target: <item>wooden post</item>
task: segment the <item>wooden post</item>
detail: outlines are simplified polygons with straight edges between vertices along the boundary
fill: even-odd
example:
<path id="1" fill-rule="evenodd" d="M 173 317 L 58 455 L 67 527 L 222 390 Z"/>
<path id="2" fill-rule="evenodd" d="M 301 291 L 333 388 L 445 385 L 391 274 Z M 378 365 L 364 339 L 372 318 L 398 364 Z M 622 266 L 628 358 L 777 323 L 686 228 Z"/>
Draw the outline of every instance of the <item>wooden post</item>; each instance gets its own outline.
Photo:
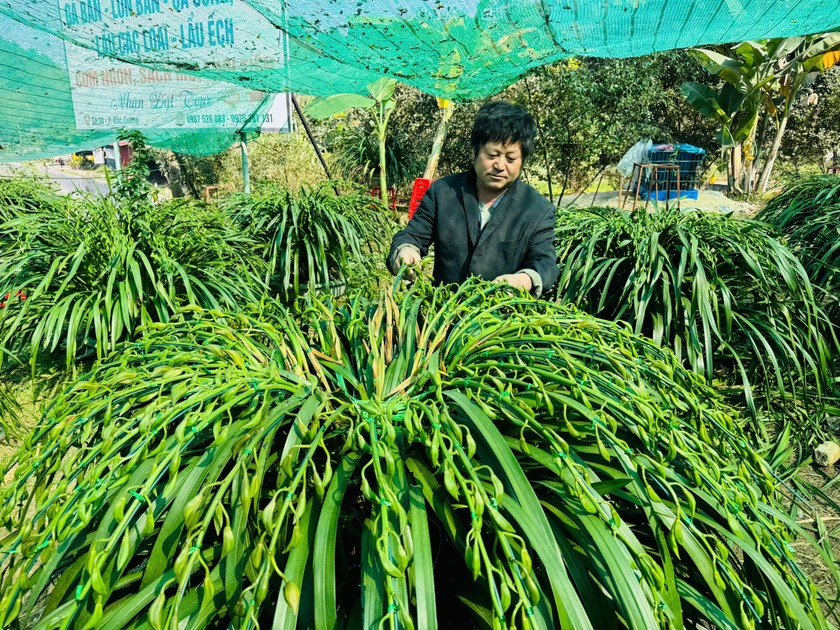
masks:
<path id="1" fill-rule="evenodd" d="M 248 158 L 246 136 L 245 132 L 240 132 L 240 136 L 241 142 L 240 141 L 241 154 L 242 170 L 244 185 L 244 191 L 247 195 L 251 193 L 250 187 L 249 164 Z"/>

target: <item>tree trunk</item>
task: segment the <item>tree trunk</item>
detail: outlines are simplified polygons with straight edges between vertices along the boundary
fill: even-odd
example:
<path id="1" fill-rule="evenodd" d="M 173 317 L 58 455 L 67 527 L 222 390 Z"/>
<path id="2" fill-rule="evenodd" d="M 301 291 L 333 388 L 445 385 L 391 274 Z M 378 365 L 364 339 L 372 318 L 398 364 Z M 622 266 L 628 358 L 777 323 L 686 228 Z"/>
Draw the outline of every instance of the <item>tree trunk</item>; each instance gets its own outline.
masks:
<path id="1" fill-rule="evenodd" d="M 543 154 L 549 195 L 549 199 L 553 202 L 553 191 L 551 171 L 545 137 L 542 128 L 539 117 L 536 110 L 533 105 L 532 98 L 532 94 L 528 79 L 524 79 L 524 85 L 527 91 L 529 108 L 532 113 L 537 129 L 538 134 L 541 139 L 540 145 L 541 145 Z"/>
<path id="2" fill-rule="evenodd" d="M 177 169 L 180 173 L 182 182 L 186 183 L 186 184 L 189 189 L 194 199 L 201 199 L 202 195 L 195 183 L 191 173 L 189 173 L 189 169 L 184 164 L 181 157 L 178 153 L 173 153 L 174 159 L 177 166 Z"/>
<path id="3" fill-rule="evenodd" d="M 775 162 L 777 158 L 780 146 L 789 118 L 789 111 L 786 109 L 780 122 L 773 144 L 769 153 L 762 172 L 758 189 L 761 192 L 766 192 Z"/>
<path id="4" fill-rule="evenodd" d="M 379 141 L 380 187 L 380 192 L 382 201 L 387 207 L 389 202 L 388 197 L 386 163 L 386 148 L 385 141 L 386 139 L 384 134 L 380 134 Z"/>
<path id="5" fill-rule="evenodd" d="M 770 115 L 766 112 L 762 117 L 762 122 L 758 134 L 755 147 L 755 161 L 757 165 L 761 160 L 762 151 L 767 135 L 767 131 L 769 127 Z"/>
<path id="6" fill-rule="evenodd" d="M 756 161 L 752 158 L 745 160 L 742 172 L 742 179 L 741 188 L 745 194 L 750 195 L 754 193 L 754 185 L 756 173 Z"/>
<path id="7" fill-rule="evenodd" d="M 757 125 L 755 125 L 752 130 L 748 138 L 742 145 L 743 164 L 742 177 L 742 188 L 744 193 L 748 195 L 753 194 L 755 188 L 757 159 L 757 148 L 756 143 Z"/>
<path id="8" fill-rule="evenodd" d="M 730 191 L 739 192 L 743 192 L 741 187 L 742 159 L 742 152 L 741 145 L 739 144 L 730 149 L 730 166 L 729 183 Z"/>
<path id="9" fill-rule="evenodd" d="M 381 199 L 386 207 L 389 205 L 388 200 L 386 160 L 386 133 L 388 117 L 384 103 L 378 103 L 379 115 L 376 119 L 378 141 L 379 143 L 379 168 L 380 190 Z"/>
<path id="10" fill-rule="evenodd" d="M 441 118 L 438 124 L 432 146 L 423 175 L 425 179 L 433 179 L 435 174 L 439 159 L 446 136 L 448 128 L 448 124 L 454 112 L 454 104 L 449 102 L 446 106 L 441 108 Z"/>

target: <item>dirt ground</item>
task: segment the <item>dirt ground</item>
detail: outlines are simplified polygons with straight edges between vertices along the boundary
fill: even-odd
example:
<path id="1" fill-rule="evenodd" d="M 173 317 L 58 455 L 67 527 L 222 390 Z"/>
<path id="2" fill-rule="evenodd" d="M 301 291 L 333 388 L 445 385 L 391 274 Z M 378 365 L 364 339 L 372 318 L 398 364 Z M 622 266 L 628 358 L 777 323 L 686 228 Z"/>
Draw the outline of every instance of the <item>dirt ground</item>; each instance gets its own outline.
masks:
<path id="1" fill-rule="evenodd" d="M 720 192 L 709 190 L 700 190 L 698 194 L 698 199 L 680 199 L 680 207 L 685 209 L 694 208 L 702 210 L 727 213 L 732 212 L 741 216 L 753 216 L 757 211 L 757 207 L 752 203 L 737 201 L 728 198 Z M 591 193 L 583 193 L 579 195 L 564 195 L 560 205 L 576 207 L 603 206 L 620 207 L 621 199 L 617 190 L 607 192 Z M 624 208 L 629 211 L 632 207 L 634 197 L 628 196 L 625 201 Z M 653 207 L 654 201 L 648 201 L 648 208 Z M 664 201 L 658 201 L 659 205 L 664 207 Z M 670 200 L 668 204 L 674 204 L 677 200 Z M 638 205 L 644 205 L 644 200 L 640 200 Z"/>
<path id="2" fill-rule="evenodd" d="M 840 466 L 821 467 L 811 463 L 805 463 L 782 491 L 787 497 L 788 512 L 795 515 L 798 523 L 816 539 L 836 569 L 836 562 L 840 554 Z M 805 539 L 793 543 L 798 563 L 806 574 L 812 579 L 824 598 L 822 608 L 830 623 L 840 627 L 840 600 L 838 596 L 837 584 L 830 569 L 817 551 Z M 819 488 L 826 497 L 822 498 L 805 492 L 810 485 Z M 805 501 L 794 501 L 793 492 L 797 492 Z"/>

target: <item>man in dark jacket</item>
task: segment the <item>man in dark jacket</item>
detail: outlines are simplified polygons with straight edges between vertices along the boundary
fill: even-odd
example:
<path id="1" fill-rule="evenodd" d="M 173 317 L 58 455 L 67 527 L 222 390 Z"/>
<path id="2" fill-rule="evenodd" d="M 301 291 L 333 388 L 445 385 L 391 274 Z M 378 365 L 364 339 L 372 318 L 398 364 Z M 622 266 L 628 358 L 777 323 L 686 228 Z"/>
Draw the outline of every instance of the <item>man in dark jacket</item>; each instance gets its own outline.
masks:
<path id="1" fill-rule="evenodd" d="M 460 283 L 472 275 L 522 288 L 537 296 L 551 288 L 556 281 L 559 273 L 553 244 L 555 217 L 554 205 L 530 186 L 518 180 L 522 166 L 533 149 L 537 126 L 524 108 L 500 101 L 493 101 L 482 106 L 475 119 L 471 140 L 475 161 L 470 171 L 436 180 L 429 188 L 409 223 L 393 237 L 387 264 L 394 274 L 403 265 L 415 265 L 434 244 L 434 279 L 436 283 Z"/>

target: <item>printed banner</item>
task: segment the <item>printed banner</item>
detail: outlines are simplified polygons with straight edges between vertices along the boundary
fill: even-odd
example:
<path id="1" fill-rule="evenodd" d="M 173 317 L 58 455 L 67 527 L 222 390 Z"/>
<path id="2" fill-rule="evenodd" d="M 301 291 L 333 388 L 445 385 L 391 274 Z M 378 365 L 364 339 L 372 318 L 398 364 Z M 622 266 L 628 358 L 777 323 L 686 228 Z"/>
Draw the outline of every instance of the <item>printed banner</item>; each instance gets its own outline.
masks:
<path id="1" fill-rule="evenodd" d="M 274 96 L 226 82 L 203 79 L 184 72 L 154 70 L 112 59 L 112 55 L 140 60 L 148 53 L 151 61 L 157 53 L 173 50 L 203 52 L 219 59 L 220 66 L 238 57 L 241 50 L 258 51 L 261 57 L 270 54 L 279 68 L 285 64 L 285 43 L 282 32 L 268 25 L 265 33 L 253 33 L 253 9 L 242 0 L 60 0 L 63 30 L 77 40 L 84 35 L 94 44 L 89 49 L 66 43 L 65 48 L 77 128 L 88 130 L 129 128 L 138 129 L 238 129 L 253 117 L 261 105 L 267 110 Z M 240 28 L 240 24 L 250 24 L 248 29 Z"/>

